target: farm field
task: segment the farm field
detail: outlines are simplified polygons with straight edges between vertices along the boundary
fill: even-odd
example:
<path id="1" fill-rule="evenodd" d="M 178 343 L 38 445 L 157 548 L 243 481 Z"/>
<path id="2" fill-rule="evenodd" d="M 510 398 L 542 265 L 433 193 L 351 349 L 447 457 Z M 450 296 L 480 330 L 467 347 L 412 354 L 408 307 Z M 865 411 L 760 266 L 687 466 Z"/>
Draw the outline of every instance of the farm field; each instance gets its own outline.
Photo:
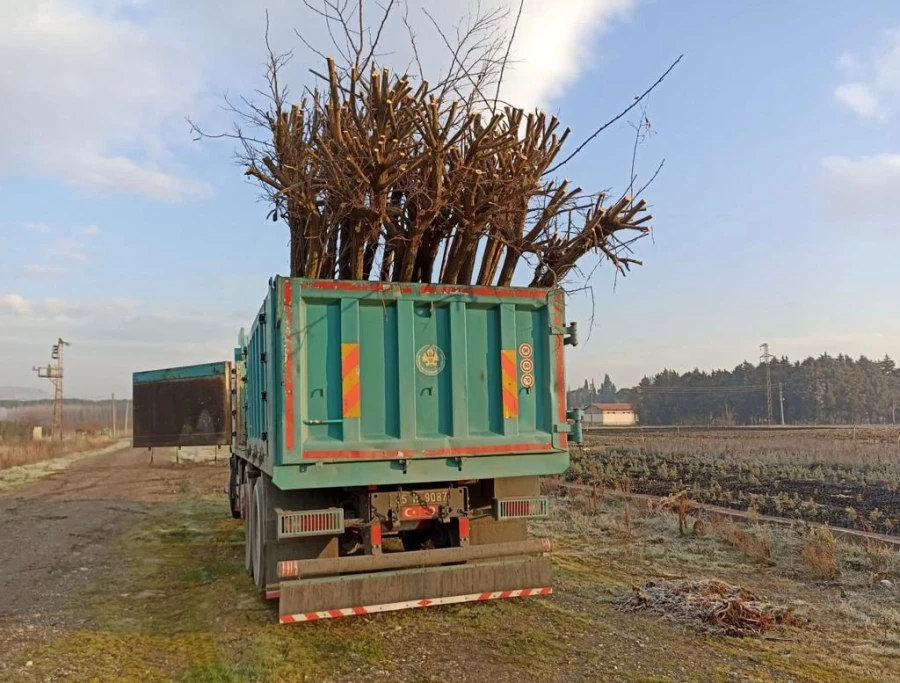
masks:
<path id="1" fill-rule="evenodd" d="M 635 493 L 665 496 L 684 491 L 697 502 L 832 525 L 891 534 L 900 533 L 900 428 L 872 428 L 800 429 L 667 429 L 603 430 L 587 434 L 583 447 L 572 452 L 573 464 L 566 478 L 613 488 L 626 484 Z"/>
<path id="2" fill-rule="evenodd" d="M 447 681 L 778 681 L 813 682 L 900 681 L 900 564 L 896 553 L 882 547 L 849 547 L 795 529 L 726 525 L 689 517 L 683 534 L 676 515 L 647 509 L 626 498 L 602 495 L 574 496 L 545 482 L 553 498 L 551 518 L 533 523 L 532 534 L 553 539 L 554 594 L 547 598 L 511 599 L 279 627 L 276 609 L 259 598 L 244 570 L 242 522 L 230 518 L 221 488 L 227 476 L 226 460 L 199 456 L 176 465 L 171 454 L 159 453 L 153 466 L 144 451 L 127 450 L 75 462 L 70 469 L 0 494 L 0 552 L 6 558 L 0 576 L 0 681 L 16 681 L 352 682 L 361 680 L 402 682 Z M 725 581 L 793 612 L 795 623 L 743 638 L 716 634 L 704 623 L 649 609 L 622 610 L 623 601 L 642 598 L 636 588 L 650 581 L 705 581 Z"/>

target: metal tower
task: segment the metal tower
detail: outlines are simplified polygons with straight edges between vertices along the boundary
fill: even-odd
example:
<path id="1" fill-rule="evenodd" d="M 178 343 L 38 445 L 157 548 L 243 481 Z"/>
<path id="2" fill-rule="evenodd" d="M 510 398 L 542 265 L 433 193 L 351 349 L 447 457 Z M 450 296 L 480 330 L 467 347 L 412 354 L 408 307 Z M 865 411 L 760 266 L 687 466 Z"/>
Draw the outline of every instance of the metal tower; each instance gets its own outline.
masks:
<path id="1" fill-rule="evenodd" d="M 773 422 L 773 410 L 772 389 L 770 365 L 770 361 L 774 356 L 769 353 L 769 347 L 768 343 L 763 343 L 760 347 L 762 354 L 760 358 L 761 362 L 765 364 L 766 368 L 766 388 L 767 410 L 767 424 L 771 425 Z"/>
<path id="2" fill-rule="evenodd" d="M 61 442 L 63 434 L 63 377 L 64 373 L 63 354 L 63 347 L 71 345 L 60 338 L 52 348 L 51 358 L 55 361 L 55 365 L 49 364 L 45 366 L 34 366 L 33 370 L 37 372 L 39 377 L 50 379 L 55 388 L 54 397 L 52 432 L 52 440 Z"/>

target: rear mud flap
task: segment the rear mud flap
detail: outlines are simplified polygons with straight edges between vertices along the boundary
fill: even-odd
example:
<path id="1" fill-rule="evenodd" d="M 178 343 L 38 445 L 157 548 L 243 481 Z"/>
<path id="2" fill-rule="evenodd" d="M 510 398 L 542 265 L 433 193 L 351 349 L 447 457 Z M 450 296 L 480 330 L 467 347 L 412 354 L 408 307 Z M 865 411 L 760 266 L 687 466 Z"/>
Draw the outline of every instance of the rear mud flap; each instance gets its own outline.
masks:
<path id="1" fill-rule="evenodd" d="M 346 616 L 361 615 L 419 607 L 502 598 L 549 594 L 553 567 L 549 557 L 527 557 L 453 565 L 281 582 L 279 613 L 282 624 Z"/>

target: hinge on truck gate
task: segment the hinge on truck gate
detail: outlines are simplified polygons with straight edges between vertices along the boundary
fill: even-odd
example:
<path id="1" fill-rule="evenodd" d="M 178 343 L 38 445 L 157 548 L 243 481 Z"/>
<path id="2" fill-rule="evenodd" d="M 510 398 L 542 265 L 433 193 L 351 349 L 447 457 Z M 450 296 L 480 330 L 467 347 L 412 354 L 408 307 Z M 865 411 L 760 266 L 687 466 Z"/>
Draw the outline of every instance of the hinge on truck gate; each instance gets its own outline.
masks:
<path id="1" fill-rule="evenodd" d="M 261 400 L 265 402 L 267 399 L 267 392 L 263 391 L 262 393 L 261 391 Z"/>
<path id="2" fill-rule="evenodd" d="M 555 325 L 551 326 L 551 334 L 565 337 L 564 338 L 563 345 L 568 345 L 577 346 L 578 342 L 577 329 L 577 322 L 573 322 L 566 326 Z"/>
<path id="3" fill-rule="evenodd" d="M 258 319 L 260 324 L 264 325 L 266 322 L 266 314 L 264 313 L 260 313 Z"/>
<path id="4" fill-rule="evenodd" d="M 266 363 L 267 361 L 267 354 L 264 352 L 260 354 L 260 359 L 262 363 Z"/>

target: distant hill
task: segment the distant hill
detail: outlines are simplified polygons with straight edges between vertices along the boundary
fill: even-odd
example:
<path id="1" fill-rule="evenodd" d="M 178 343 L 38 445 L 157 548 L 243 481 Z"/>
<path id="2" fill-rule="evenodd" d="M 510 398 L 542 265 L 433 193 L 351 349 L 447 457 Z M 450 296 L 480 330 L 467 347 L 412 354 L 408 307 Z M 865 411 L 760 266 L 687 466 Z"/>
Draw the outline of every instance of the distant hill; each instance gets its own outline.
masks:
<path id="1" fill-rule="evenodd" d="M 20 387 L 0 386 L 0 401 L 31 401 L 52 399 L 52 394 L 42 390 L 32 388 Z"/>

